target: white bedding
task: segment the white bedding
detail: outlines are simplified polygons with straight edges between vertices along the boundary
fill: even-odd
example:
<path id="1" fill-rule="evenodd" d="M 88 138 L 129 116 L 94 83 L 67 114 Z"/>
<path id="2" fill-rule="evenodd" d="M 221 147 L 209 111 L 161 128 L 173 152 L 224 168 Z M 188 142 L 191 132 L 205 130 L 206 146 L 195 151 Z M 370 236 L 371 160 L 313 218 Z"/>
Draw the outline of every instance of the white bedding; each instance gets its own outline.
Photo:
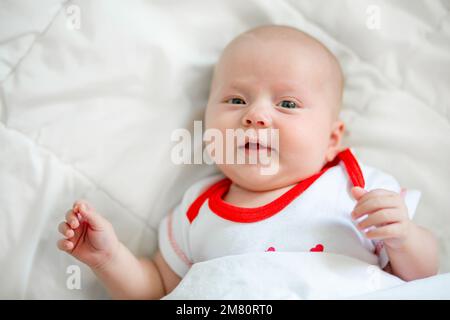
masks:
<path id="1" fill-rule="evenodd" d="M 271 23 L 292 25 L 315 35 L 334 51 L 341 61 L 346 77 L 345 105 L 342 117 L 347 124 L 346 144 L 352 146 L 364 162 L 394 175 L 404 187 L 422 190 L 422 198 L 415 217 L 416 222 L 433 230 L 440 239 L 441 273 L 450 272 L 450 123 L 450 4 L 445 0 L 406 1 L 349 0 L 345 1 L 193 0 L 189 1 L 89 0 L 68 1 L 56 0 L 0 0 L 0 298 L 51 298 L 74 299 L 105 298 L 106 294 L 89 270 L 67 255 L 57 251 L 55 243 L 58 238 L 56 227 L 75 199 L 87 198 L 113 223 L 122 241 L 138 255 L 151 255 L 156 248 L 156 228 L 162 217 L 178 202 L 186 187 L 216 170 L 205 165 L 178 166 L 170 162 L 171 132 L 178 128 L 192 128 L 193 120 L 201 120 L 206 102 L 212 67 L 225 44 L 237 34 L 254 26 Z M 79 265 L 81 269 L 81 290 L 69 290 L 66 285 L 69 265 Z M 423 281 L 429 286 L 436 287 L 448 282 L 448 274 Z M 374 8 L 379 14 L 379 30 L 373 28 Z M 392 297 L 399 298 L 413 291 L 406 289 Z"/>
<path id="2" fill-rule="evenodd" d="M 326 253 L 292 252 L 262 252 L 222 257 L 194 264 L 177 287 L 168 295 L 162 298 L 166 300 L 203 299 L 211 300 L 224 299 L 377 299 L 450 299 L 450 273 L 425 279 L 413 281 L 407 283 L 375 266 L 354 258 L 336 254 Z"/>

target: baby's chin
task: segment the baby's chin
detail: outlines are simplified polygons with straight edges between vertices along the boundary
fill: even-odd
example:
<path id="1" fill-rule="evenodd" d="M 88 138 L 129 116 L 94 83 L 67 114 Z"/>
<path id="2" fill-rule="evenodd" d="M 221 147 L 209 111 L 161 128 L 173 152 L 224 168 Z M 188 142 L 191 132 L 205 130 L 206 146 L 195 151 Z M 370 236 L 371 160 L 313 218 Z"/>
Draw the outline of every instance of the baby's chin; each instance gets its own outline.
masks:
<path id="1" fill-rule="evenodd" d="M 260 165 L 242 164 L 229 165 L 223 164 L 221 165 L 217 165 L 221 172 L 233 182 L 241 187 L 251 191 L 267 191 L 285 187 L 293 183 L 283 178 L 282 171 L 278 168 L 271 169 Z"/>

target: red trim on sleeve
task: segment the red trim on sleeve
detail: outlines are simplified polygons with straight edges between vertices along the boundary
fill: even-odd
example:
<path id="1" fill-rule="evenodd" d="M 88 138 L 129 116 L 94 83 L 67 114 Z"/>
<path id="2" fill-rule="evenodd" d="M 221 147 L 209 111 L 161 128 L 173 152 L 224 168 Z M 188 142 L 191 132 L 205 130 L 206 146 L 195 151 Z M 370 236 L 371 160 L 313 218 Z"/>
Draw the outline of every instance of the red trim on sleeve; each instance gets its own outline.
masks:
<path id="1" fill-rule="evenodd" d="M 173 234 L 173 226 L 172 219 L 173 213 L 170 213 L 168 217 L 167 229 L 169 241 L 172 247 L 172 248 L 176 254 L 188 267 L 192 267 L 192 263 L 186 255 L 178 245 Z"/>
<path id="2" fill-rule="evenodd" d="M 224 195 L 228 192 L 232 181 L 227 178 L 221 180 L 214 184 L 201 194 L 191 205 L 188 210 L 187 214 L 190 224 L 195 219 L 205 201 L 208 201 L 209 208 L 217 215 L 225 219 L 236 222 L 247 223 L 255 222 L 269 218 L 282 210 L 301 194 L 323 174 L 330 168 L 335 166 L 342 160 L 348 173 L 353 185 L 364 187 L 364 179 L 361 170 L 357 161 L 349 149 L 345 149 L 338 154 L 333 161 L 328 163 L 317 173 L 301 181 L 282 195 L 268 204 L 254 208 L 245 208 L 232 205 L 223 200 Z"/>

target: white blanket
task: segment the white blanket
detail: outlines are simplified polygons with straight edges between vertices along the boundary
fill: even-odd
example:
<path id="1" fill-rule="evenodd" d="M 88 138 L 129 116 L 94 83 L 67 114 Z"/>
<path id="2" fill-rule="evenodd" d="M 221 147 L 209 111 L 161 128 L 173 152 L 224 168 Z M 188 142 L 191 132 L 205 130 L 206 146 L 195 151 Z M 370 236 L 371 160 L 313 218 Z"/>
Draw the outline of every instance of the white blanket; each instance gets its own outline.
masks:
<path id="1" fill-rule="evenodd" d="M 164 299 L 318 299 L 347 298 L 401 285 L 403 281 L 383 271 L 377 266 L 371 265 L 356 259 L 341 255 L 326 253 L 292 252 L 265 252 L 248 254 L 228 256 L 194 264 L 177 288 Z"/>
<path id="2" fill-rule="evenodd" d="M 450 172 L 450 105 L 450 25 L 448 1 L 368 0 L 279 0 L 192 0 L 188 1 L 110 0 L 0 0 L 0 298 L 51 298 L 74 299 L 107 298 L 106 293 L 89 270 L 72 258 L 56 249 L 57 226 L 75 199 L 86 198 L 113 223 L 121 240 L 137 255 L 151 256 L 157 245 L 156 228 L 161 219 L 180 199 L 187 186 L 217 170 L 205 165 L 177 166 L 170 161 L 171 148 L 176 144 L 169 139 L 173 130 L 180 128 L 192 129 L 193 120 L 201 120 L 207 98 L 212 67 L 226 43 L 241 32 L 255 26 L 270 23 L 291 25 L 309 32 L 321 40 L 335 52 L 342 64 L 346 78 L 343 118 L 347 125 L 346 145 L 352 146 L 362 161 L 394 175 L 404 187 L 421 190 L 423 195 L 415 217 L 416 222 L 433 230 L 439 236 L 442 272 L 450 272 Z M 81 268 L 81 288 L 71 290 L 66 286 L 72 264 Z"/>
<path id="3" fill-rule="evenodd" d="M 400 279 L 384 271 L 377 266 L 346 256 L 327 253 L 266 252 L 227 256 L 194 264 L 177 288 L 162 299 L 313 299 L 374 299 L 378 298 L 401 299 L 427 298 L 450 299 L 450 274 L 406 283 Z"/>

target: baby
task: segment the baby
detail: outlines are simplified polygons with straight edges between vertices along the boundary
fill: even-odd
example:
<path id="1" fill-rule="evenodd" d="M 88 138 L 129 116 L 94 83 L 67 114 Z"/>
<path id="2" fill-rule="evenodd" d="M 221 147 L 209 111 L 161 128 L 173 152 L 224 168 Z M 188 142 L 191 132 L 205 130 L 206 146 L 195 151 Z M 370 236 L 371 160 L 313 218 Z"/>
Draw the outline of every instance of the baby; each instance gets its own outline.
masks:
<path id="1" fill-rule="evenodd" d="M 120 299 L 158 299 L 173 291 L 193 263 L 223 256 L 251 252 L 280 251 L 327 252 L 351 256 L 380 266 L 384 270 L 408 281 L 435 275 L 438 269 L 437 242 L 431 233 L 411 221 L 418 199 L 407 202 L 408 194 L 401 189 L 395 179 L 379 170 L 359 164 L 350 149 L 341 147 L 344 124 L 339 118 L 343 89 L 343 76 L 337 59 L 324 45 L 312 37 L 294 28 L 282 26 L 262 26 L 241 34 L 226 47 L 215 69 L 205 116 L 205 129 L 214 128 L 225 134 L 226 129 L 253 129 L 257 132 L 266 129 L 278 129 L 279 141 L 276 148 L 258 136 L 245 140 L 245 145 L 237 147 L 247 155 L 265 150 L 277 155 L 277 172 L 270 175 L 261 174 L 261 164 L 216 164 L 223 174 L 199 181 L 188 189 L 179 205 L 161 222 L 159 230 L 159 249 L 152 259 L 136 258 L 118 239 L 111 224 L 84 201 L 77 201 L 66 215 L 66 220 L 58 226 L 64 238 L 58 241 L 58 247 L 89 266 L 102 282 L 112 297 Z"/>

